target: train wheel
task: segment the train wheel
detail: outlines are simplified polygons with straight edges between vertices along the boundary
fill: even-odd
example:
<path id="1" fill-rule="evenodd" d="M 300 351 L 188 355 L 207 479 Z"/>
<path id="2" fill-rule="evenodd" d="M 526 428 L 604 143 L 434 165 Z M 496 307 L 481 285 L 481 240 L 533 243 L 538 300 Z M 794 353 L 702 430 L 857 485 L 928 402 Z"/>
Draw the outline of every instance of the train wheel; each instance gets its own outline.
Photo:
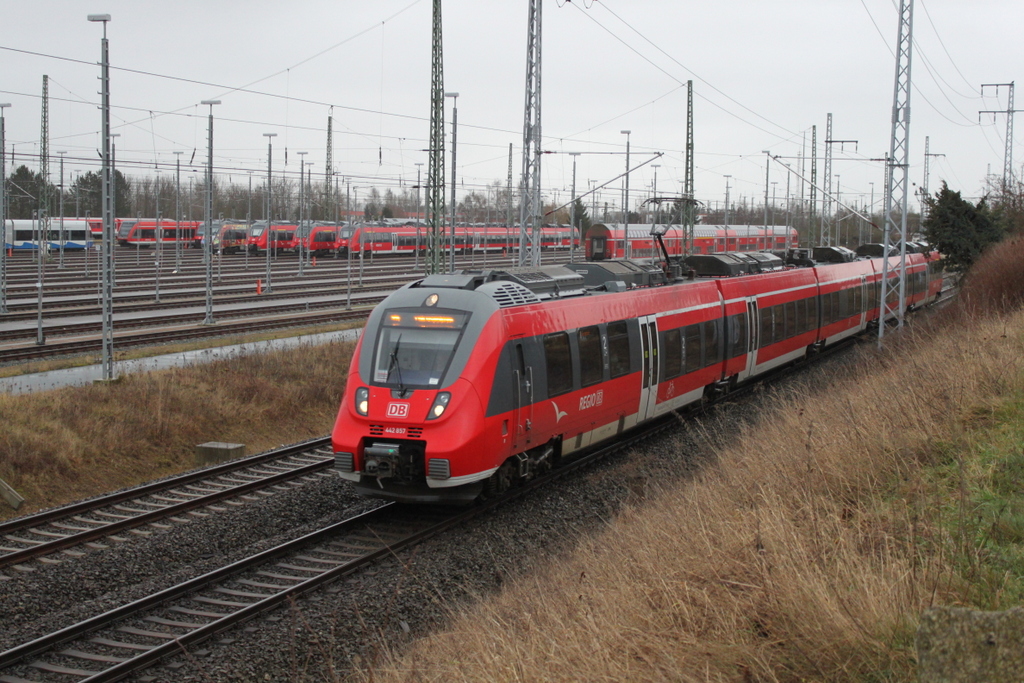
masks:
<path id="1" fill-rule="evenodd" d="M 506 460 L 485 482 L 484 492 L 487 497 L 492 497 L 500 495 L 507 491 L 511 487 L 513 479 L 514 473 L 512 464 L 510 460 Z"/>

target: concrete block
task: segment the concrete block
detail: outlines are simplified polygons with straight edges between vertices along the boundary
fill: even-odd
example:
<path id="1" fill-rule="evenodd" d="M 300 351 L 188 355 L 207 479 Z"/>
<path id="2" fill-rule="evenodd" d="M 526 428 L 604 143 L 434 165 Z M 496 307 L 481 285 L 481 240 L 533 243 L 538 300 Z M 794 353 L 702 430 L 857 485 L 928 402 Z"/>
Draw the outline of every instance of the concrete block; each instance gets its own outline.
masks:
<path id="1" fill-rule="evenodd" d="M 218 442 L 209 442 L 196 446 L 196 466 L 204 466 L 221 463 L 233 459 L 245 456 L 245 445 L 232 443 Z"/>
<path id="2" fill-rule="evenodd" d="M 25 500 L 11 487 L 0 478 L 0 497 L 10 506 L 15 510 L 18 510 Z"/>
<path id="3" fill-rule="evenodd" d="M 939 607 L 926 610 L 922 615 L 916 638 L 920 683 L 1002 683 L 1024 680 L 1024 608 L 1018 607 L 999 612 L 988 612 L 952 607 Z"/>

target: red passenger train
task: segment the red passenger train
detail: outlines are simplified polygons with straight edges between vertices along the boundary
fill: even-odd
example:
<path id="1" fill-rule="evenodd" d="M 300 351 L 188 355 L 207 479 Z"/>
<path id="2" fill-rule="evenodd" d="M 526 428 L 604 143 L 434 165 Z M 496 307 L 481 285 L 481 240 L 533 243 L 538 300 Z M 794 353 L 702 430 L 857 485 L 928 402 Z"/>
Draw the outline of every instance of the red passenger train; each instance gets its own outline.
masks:
<path id="1" fill-rule="evenodd" d="M 476 270 L 430 275 L 393 293 L 373 311 L 354 354 L 333 435 L 336 469 L 366 495 L 411 502 L 467 502 L 483 494 L 495 494 L 553 465 L 557 460 L 652 419 L 752 378 L 878 324 L 883 259 L 857 259 L 846 249 L 847 262 L 784 266 L 780 257 L 764 254 L 719 254 L 690 256 L 684 263 L 696 273 L 688 279 L 668 278 L 660 265 L 629 260 L 594 261 L 533 269 Z M 936 299 L 943 280 L 936 253 L 907 254 L 907 306 L 918 306 Z M 894 275 L 899 259 L 893 258 L 890 271 Z"/>
<path id="2" fill-rule="evenodd" d="M 710 225 L 696 225 L 694 229 L 694 245 L 690 253 L 706 254 L 717 252 L 734 252 L 780 250 L 799 247 L 799 234 L 794 228 L 785 226 Z M 627 231 L 625 225 L 597 223 L 586 232 L 586 259 L 595 260 L 626 258 L 655 258 L 661 256 L 661 250 L 653 238 L 650 225 L 630 224 Z M 670 256 L 680 256 L 686 252 L 684 227 L 680 225 L 663 226 L 665 248 Z"/>
<path id="3" fill-rule="evenodd" d="M 391 295 L 372 312 L 354 355 L 332 437 L 336 470 L 365 494 L 412 502 L 468 502 L 483 494 L 495 494 L 552 466 L 558 459 L 608 439 L 639 424 L 734 386 L 878 324 L 881 258 L 791 267 L 772 255 L 714 254 L 692 256 L 684 263 L 697 273 L 690 279 L 668 278 L 660 266 L 625 259 L 501 271 L 466 271 L 416 280 Z M 912 307 L 933 301 L 942 285 L 937 253 L 908 254 L 907 303 Z"/>
<path id="4" fill-rule="evenodd" d="M 421 254 L 425 252 L 427 244 L 428 227 L 420 225 L 363 225 L 341 229 L 338 253 L 344 256 L 350 248 L 357 255 L 361 245 L 364 253 L 382 254 L 413 255 L 418 248 Z M 455 251 L 462 254 L 511 253 L 519 248 L 520 227 L 516 226 L 509 227 L 500 225 L 458 225 L 455 230 Z M 542 226 L 541 231 L 541 249 L 546 250 L 570 250 L 572 232 L 568 226 Z M 448 226 L 442 226 L 444 250 L 450 249 L 450 235 Z"/>

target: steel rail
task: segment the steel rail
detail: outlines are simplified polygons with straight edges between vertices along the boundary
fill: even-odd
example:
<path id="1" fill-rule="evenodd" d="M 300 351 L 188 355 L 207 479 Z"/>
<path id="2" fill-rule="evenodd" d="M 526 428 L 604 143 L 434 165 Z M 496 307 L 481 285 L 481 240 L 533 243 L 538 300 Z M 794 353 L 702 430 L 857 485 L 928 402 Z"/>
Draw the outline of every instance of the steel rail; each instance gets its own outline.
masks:
<path id="1" fill-rule="evenodd" d="M 63 521 L 115 505 L 136 500 L 191 484 L 217 478 L 237 471 L 299 455 L 330 445 L 330 437 L 321 437 L 289 446 L 156 482 L 0 523 L 0 537 Z M 230 498 L 329 468 L 332 462 L 330 457 L 321 461 L 183 502 L 99 527 L 27 548 L 0 555 L 0 567 L 11 565 L 110 535 L 128 529 Z"/>

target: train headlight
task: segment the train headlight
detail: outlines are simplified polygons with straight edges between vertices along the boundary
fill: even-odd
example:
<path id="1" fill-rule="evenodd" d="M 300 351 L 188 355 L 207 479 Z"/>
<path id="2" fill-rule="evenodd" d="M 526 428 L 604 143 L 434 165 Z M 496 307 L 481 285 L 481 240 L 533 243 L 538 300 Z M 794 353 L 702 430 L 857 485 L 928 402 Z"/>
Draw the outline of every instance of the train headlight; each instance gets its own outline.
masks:
<path id="1" fill-rule="evenodd" d="M 361 387 L 356 390 L 355 397 L 355 404 L 356 410 L 360 415 L 365 416 L 368 414 L 369 389 L 365 387 Z"/>
<path id="2" fill-rule="evenodd" d="M 436 397 L 431 407 L 427 417 L 428 420 L 436 419 L 443 415 L 451 398 L 451 394 L 448 392 L 439 392 Z"/>

